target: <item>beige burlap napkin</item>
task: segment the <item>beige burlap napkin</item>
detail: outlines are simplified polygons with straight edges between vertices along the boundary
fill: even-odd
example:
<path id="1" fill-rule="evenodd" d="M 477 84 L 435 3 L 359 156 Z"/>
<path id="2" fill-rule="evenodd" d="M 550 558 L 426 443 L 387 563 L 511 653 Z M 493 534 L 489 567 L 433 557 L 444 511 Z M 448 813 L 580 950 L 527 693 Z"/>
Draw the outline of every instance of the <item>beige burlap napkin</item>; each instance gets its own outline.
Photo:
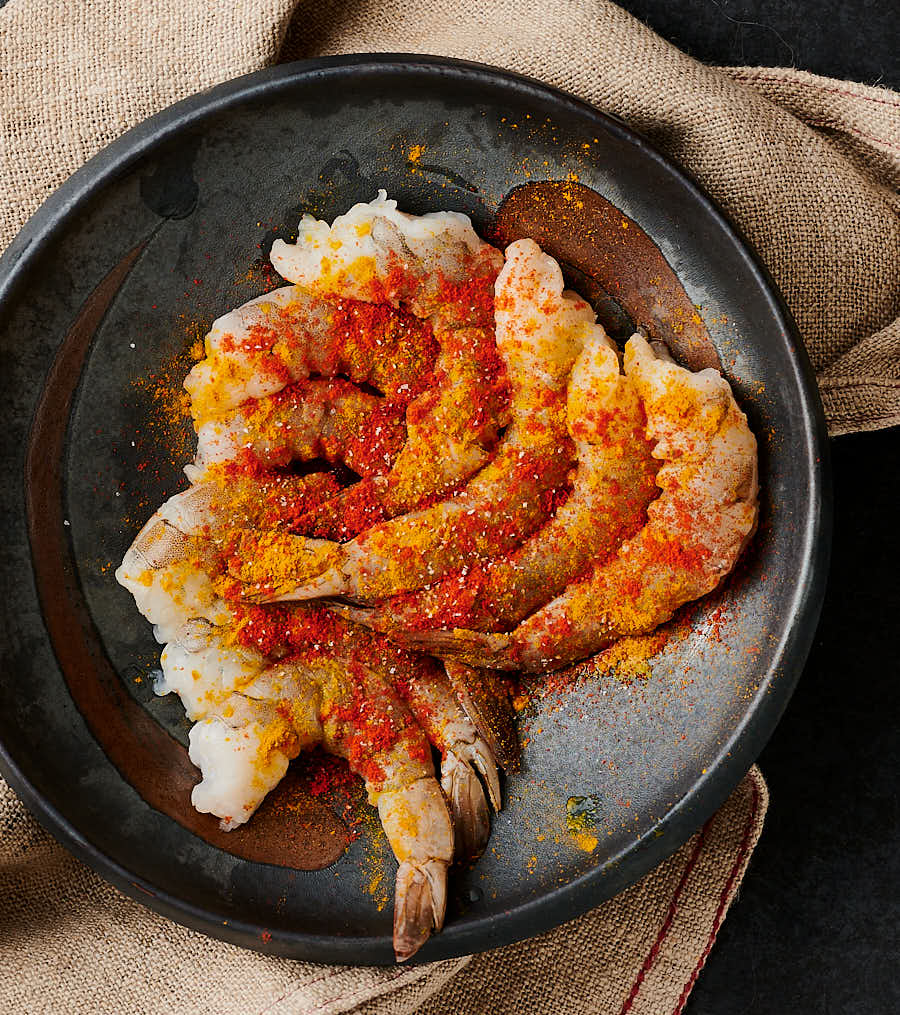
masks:
<path id="1" fill-rule="evenodd" d="M 329 967 L 263 956 L 212 940 L 172 923 L 125 897 L 68 854 L 26 813 L 9 788 L 0 780 L 0 1010 L 11 1015 L 106 1015 L 327 1015 L 358 1010 L 368 1015 L 508 1015 L 623 1014 L 672 1015 L 683 1005 L 737 889 L 762 828 L 769 795 L 755 766 L 727 802 L 698 834 L 639 883 L 583 917 L 538 938 L 481 955 L 417 967 L 388 969 Z"/>
<path id="2" fill-rule="evenodd" d="M 832 434 L 900 423 L 900 95 L 787 70 L 708 68 L 686 57 L 618 8 L 602 0 L 419 0 L 299 3 L 295 0 L 234 0 L 230 3 L 108 0 L 11 0 L 0 14 L 0 248 L 43 199 L 86 159 L 131 125 L 181 97 L 275 60 L 356 51 L 433 52 L 492 63 L 544 79 L 628 120 L 685 165 L 722 204 L 758 249 L 793 310 L 816 368 Z M 0 1001 L 4 1012 L 326 1014 L 360 1008 L 368 1013 L 595 1012 L 667 1013 L 680 1011 L 738 885 L 758 836 L 766 806 L 765 785 L 755 769 L 706 828 L 637 886 L 590 914 L 533 942 L 473 958 L 406 970 L 338 969 L 267 958 L 203 938 L 150 913 L 105 884 L 44 834 L 0 780 Z"/>

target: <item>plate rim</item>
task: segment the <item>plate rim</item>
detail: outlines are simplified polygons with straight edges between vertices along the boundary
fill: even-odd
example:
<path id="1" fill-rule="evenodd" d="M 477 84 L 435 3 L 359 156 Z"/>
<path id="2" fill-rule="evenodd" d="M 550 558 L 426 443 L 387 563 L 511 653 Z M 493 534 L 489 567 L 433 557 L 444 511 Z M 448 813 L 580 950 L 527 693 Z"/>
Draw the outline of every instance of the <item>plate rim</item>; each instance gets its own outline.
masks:
<path id="1" fill-rule="evenodd" d="M 472 82 L 480 79 L 496 88 L 539 93 L 558 107 L 566 106 L 641 151 L 687 187 L 738 249 L 782 329 L 805 427 L 800 454 L 808 464 L 809 509 L 803 525 L 802 563 L 788 611 L 791 619 L 774 651 L 773 666 L 766 672 L 744 714 L 703 774 L 654 826 L 600 866 L 504 912 L 482 917 L 460 926 L 450 923 L 411 961 L 418 962 L 454 957 L 532 937 L 590 910 L 632 884 L 684 844 L 728 798 L 772 734 L 796 686 L 809 653 L 823 603 L 830 559 L 833 514 L 829 449 L 823 408 L 808 355 L 792 316 L 773 279 L 748 240 L 693 176 L 620 118 L 539 80 L 489 65 L 450 58 L 404 53 L 361 53 L 304 60 L 265 68 L 197 92 L 149 117 L 114 140 L 78 169 L 36 210 L 0 257 L 0 320 L 33 263 L 84 204 L 153 148 L 198 122 L 274 90 L 295 88 L 319 77 L 369 71 L 423 74 Z M 257 925 L 229 919 L 227 927 L 212 913 L 159 889 L 98 849 L 32 785 L 0 741 L 0 771 L 40 824 L 71 852 L 131 898 L 173 920 L 212 937 L 268 954 L 353 965 L 391 963 L 385 957 L 386 936 L 345 937 L 271 929 L 269 940 L 262 941 Z M 629 873 L 624 879 L 619 872 L 626 857 Z"/>

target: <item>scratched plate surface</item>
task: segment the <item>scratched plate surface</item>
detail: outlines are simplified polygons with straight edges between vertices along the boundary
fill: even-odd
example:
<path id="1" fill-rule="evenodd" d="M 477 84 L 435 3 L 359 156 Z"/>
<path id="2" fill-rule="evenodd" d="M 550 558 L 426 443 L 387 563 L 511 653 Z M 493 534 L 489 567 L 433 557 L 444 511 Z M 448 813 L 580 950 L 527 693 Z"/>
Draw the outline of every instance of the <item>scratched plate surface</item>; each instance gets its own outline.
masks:
<path id="1" fill-rule="evenodd" d="M 215 317 L 268 287 L 261 265 L 275 236 L 290 236 L 304 210 L 329 218 L 384 187 L 406 210 L 460 209 L 486 234 L 539 229 L 527 187 L 553 180 L 571 212 L 558 236 L 589 221 L 594 194 L 611 224 L 653 241 L 633 248 L 644 267 L 616 289 L 590 251 L 563 250 L 572 274 L 615 332 L 640 323 L 687 356 L 710 341 L 760 440 L 762 499 L 760 529 L 736 575 L 717 595 L 683 617 L 644 677 L 627 683 L 605 668 L 592 669 L 576 688 L 532 694 L 519 723 L 525 746 L 522 771 L 506 780 L 506 807 L 496 819 L 488 852 L 472 870 L 452 872 L 447 927 L 419 953 L 423 961 L 496 946 L 567 920 L 632 883 L 696 831 L 734 787 L 776 724 L 807 653 L 823 592 L 831 522 L 823 422 L 807 364 L 772 286 L 723 217 L 690 181 L 624 127 L 543 86 L 470 65 L 439 61 L 357 57 L 275 69 L 213 89 L 146 122 L 96 158 L 45 205 L 0 260 L 0 347 L 3 355 L 2 510 L 6 522 L 0 722 L 1 769 L 37 815 L 63 842 L 136 899 L 209 934 L 269 952 L 326 961 L 389 963 L 393 863 L 380 832 L 368 824 L 346 850 L 344 826 L 332 812 L 289 828 L 271 808 L 243 840 L 231 839 L 189 809 L 189 790 L 196 776 L 185 755 L 187 727 L 179 702 L 151 692 L 159 646 L 111 570 L 153 508 L 184 483 L 179 469 L 190 453 L 190 432 L 158 422 L 159 396 L 173 393 L 190 363 L 186 349 Z M 567 800 L 587 798 L 586 834 L 579 839 L 566 826 Z M 297 870 L 291 860 L 316 854 L 321 870 Z"/>

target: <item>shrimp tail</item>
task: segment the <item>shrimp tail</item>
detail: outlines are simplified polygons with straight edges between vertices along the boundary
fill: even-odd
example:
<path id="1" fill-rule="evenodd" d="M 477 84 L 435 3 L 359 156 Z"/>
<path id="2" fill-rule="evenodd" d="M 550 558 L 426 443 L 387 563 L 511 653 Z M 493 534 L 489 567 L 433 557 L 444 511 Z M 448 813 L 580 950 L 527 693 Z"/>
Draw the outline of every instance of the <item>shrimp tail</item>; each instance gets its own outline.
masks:
<path id="1" fill-rule="evenodd" d="M 516 657 L 515 644 L 509 634 L 497 634 L 457 628 L 417 631 L 390 631 L 392 639 L 406 647 L 477 667 L 506 670 L 514 670 L 521 667 Z"/>
<path id="2" fill-rule="evenodd" d="M 492 780 L 485 774 L 485 780 L 492 803 L 496 806 L 499 792 L 499 779 L 496 768 L 491 759 L 477 755 L 467 757 L 466 748 L 477 745 L 458 745 L 444 754 L 441 766 L 441 786 L 447 798 L 454 827 L 455 850 L 458 857 L 470 860 L 476 859 L 484 850 L 490 834 L 490 816 L 487 801 L 475 769 L 493 776 Z"/>
<path id="3" fill-rule="evenodd" d="M 521 750 L 514 721 L 514 715 L 504 677 L 487 669 L 471 667 L 456 660 L 444 660 L 444 667 L 448 678 L 464 711 L 483 739 L 496 762 L 507 771 L 519 771 Z M 495 801 L 495 810 L 500 809 Z"/>
<path id="4" fill-rule="evenodd" d="M 442 860 L 432 859 L 423 861 L 406 860 L 400 864 L 396 880 L 393 936 L 394 950 L 398 962 L 405 961 L 415 954 L 434 931 L 442 929 L 446 910 L 447 894 L 447 863 Z"/>

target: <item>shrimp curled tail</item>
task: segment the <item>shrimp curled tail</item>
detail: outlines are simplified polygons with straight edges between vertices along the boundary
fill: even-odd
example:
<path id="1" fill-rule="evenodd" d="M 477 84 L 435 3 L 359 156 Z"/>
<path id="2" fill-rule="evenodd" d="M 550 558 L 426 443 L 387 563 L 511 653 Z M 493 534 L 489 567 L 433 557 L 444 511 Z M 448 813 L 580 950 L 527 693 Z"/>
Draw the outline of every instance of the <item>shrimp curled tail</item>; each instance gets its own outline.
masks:
<path id="1" fill-rule="evenodd" d="M 379 817 L 400 864 L 395 882 L 394 949 L 398 962 L 405 961 L 418 951 L 434 930 L 439 932 L 445 919 L 447 896 L 447 875 L 450 859 L 449 852 L 430 849 L 427 834 L 410 843 L 408 828 L 411 815 L 425 814 L 446 809 L 440 790 L 433 778 L 423 778 L 401 789 L 382 793 L 378 801 Z"/>
<path id="2" fill-rule="evenodd" d="M 395 954 L 398 962 L 404 962 L 415 954 L 430 935 L 430 928 L 438 931 L 442 928 L 446 909 L 446 865 L 439 861 L 428 861 L 418 865 L 406 861 L 399 866 L 396 878 L 396 898 L 393 933 Z"/>

